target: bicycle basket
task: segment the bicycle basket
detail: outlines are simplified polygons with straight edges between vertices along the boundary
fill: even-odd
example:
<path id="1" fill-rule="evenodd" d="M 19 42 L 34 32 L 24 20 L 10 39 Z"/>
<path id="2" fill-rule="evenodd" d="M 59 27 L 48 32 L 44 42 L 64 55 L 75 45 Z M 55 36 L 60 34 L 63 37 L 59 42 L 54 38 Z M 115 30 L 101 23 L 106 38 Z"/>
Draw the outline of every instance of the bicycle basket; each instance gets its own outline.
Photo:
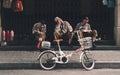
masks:
<path id="1" fill-rule="evenodd" d="M 51 43 L 48 41 L 42 41 L 41 48 L 50 48 L 51 47 Z"/>
<path id="2" fill-rule="evenodd" d="M 86 49 L 92 48 L 92 38 L 90 37 L 86 37 L 84 38 L 83 38 L 79 40 L 78 40 L 80 45 L 84 46 L 85 50 Z"/>

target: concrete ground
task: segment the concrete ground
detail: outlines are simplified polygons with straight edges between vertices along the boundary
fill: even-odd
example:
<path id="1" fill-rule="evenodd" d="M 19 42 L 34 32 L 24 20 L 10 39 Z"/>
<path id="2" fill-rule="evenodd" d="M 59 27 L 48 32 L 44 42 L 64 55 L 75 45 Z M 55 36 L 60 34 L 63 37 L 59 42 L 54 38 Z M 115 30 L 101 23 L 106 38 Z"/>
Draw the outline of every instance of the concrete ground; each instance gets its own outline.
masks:
<path id="1" fill-rule="evenodd" d="M 37 48 L 36 50 L 33 46 L 27 47 L 29 46 L 23 47 L 25 46 L 11 46 L 13 47 L 7 46 L 9 47 L 0 47 L 0 69 L 17 69 L 21 68 L 22 69 L 26 69 L 41 68 L 39 65 L 39 60 L 38 62 L 37 58 L 40 53 L 40 52 Z M 95 68 L 120 68 L 120 47 L 110 46 L 98 46 L 96 49 L 92 50 L 89 51 L 91 52 L 93 56 L 96 61 Z M 59 63 L 57 66 L 58 68 L 62 67 L 60 68 L 77 68 L 81 67 L 81 64 L 79 62 L 79 54 L 81 53 L 78 53 L 78 55 L 72 57 L 72 59 L 70 59 L 69 63 L 61 65 Z M 65 53 L 69 54 L 70 53 L 74 51 L 75 50 L 66 47 L 62 47 Z M 73 47 L 76 48 L 78 47 Z M 103 48 L 105 49 L 102 49 Z"/>

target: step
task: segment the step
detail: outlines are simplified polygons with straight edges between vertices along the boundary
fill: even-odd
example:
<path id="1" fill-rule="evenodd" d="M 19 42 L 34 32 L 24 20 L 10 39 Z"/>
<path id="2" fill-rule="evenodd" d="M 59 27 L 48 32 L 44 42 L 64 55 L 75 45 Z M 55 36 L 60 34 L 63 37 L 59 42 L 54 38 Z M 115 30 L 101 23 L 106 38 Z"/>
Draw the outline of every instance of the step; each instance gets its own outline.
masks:
<path id="1" fill-rule="evenodd" d="M 34 69 L 38 68 L 41 69 L 41 67 L 39 65 L 39 60 L 38 62 L 37 58 L 40 53 L 39 51 L 0 51 L 0 69 Z M 119 57 L 120 59 L 120 53 L 119 51 L 109 50 L 110 51 L 106 50 L 105 51 L 101 50 L 98 50 L 100 51 L 95 50 L 97 51 L 90 51 L 92 54 L 94 59 L 96 60 L 95 69 L 106 68 L 120 68 L 120 62 Z M 79 61 L 79 54 L 77 55 L 72 57 L 67 64 L 58 64 L 56 68 L 82 68 L 81 63 Z M 68 54 L 74 51 L 68 51 L 64 50 L 65 53 Z"/>
<path id="2" fill-rule="evenodd" d="M 15 50 L 17 50 L 20 51 L 18 50 L 25 51 L 23 50 L 27 51 L 31 51 L 40 50 L 42 49 L 37 49 L 35 45 L 28 45 L 30 46 L 23 45 L 25 46 L 19 45 L 21 46 L 17 45 L 19 46 L 0 46 L 0 51 L 3 50 L 4 51 L 5 50 L 9 50 L 7 51 L 12 50 L 10 51 Z M 94 49 L 90 49 L 93 50 L 120 50 L 120 46 L 108 45 L 96 45 L 98 46 Z M 64 50 L 68 50 L 69 51 L 74 50 L 80 47 L 81 46 L 61 46 L 61 49 Z M 53 45 L 52 47 L 51 45 L 51 49 L 53 49 L 58 50 L 58 49 L 57 45 Z"/>
<path id="3" fill-rule="evenodd" d="M 25 46 L 34 45 L 36 44 L 36 41 L 30 40 L 15 40 L 13 41 L 6 41 L 8 46 L 18 46 L 18 45 L 20 46 L 27 45 Z M 100 40 L 95 43 L 98 45 L 115 45 L 115 42 L 112 40 Z M 61 42 L 61 45 L 65 46 L 68 45 L 68 41 L 64 40 L 65 41 Z M 74 40 L 72 41 L 72 45 L 79 45 L 78 41 Z M 56 45 L 56 43 L 52 41 L 50 41 L 52 45 Z"/>

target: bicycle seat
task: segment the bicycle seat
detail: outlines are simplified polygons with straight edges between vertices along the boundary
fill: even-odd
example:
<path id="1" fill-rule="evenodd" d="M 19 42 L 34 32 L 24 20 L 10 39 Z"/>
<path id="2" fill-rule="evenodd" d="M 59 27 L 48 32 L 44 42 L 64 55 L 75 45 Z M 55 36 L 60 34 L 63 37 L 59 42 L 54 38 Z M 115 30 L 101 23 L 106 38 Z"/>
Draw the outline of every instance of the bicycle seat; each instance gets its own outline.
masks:
<path id="1" fill-rule="evenodd" d="M 58 43 L 64 40 L 62 39 L 55 39 L 57 40 L 53 40 Z"/>

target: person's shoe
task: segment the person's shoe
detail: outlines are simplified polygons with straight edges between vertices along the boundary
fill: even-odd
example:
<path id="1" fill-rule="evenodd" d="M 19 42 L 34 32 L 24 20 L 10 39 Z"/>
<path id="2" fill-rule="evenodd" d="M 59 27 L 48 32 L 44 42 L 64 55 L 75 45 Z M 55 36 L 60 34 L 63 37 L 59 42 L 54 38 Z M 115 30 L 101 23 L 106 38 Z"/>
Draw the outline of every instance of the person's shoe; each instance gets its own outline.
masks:
<path id="1" fill-rule="evenodd" d="M 95 43 L 94 42 L 92 44 L 94 50 L 96 47 L 97 47 Z"/>
<path id="2" fill-rule="evenodd" d="M 102 39 L 100 37 L 95 40 L 96 41 L 100 41 Z"/>

